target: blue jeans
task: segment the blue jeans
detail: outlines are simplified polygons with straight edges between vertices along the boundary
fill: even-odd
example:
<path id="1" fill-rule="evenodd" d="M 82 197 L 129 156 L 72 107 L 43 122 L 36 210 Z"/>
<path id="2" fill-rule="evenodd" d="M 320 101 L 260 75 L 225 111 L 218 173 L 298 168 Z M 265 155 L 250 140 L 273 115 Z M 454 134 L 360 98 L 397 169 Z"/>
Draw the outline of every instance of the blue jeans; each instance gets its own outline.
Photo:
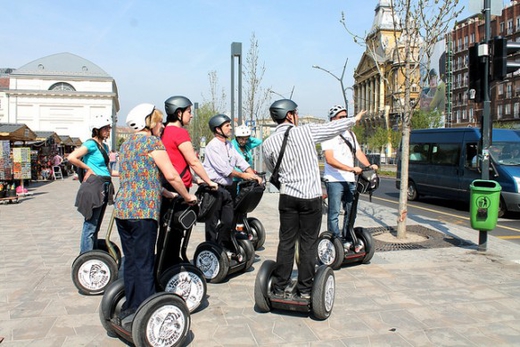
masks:
<path id="1" fill-rule="evenodd" d="M 125 258 L 123 271 L 126 301 L 122 309 L 132 311 L 138 308 L 141 303 L 155 293 L 154 265 L 155 257 L 155 249 L 157 234 L 158 222 L 153 219 L 131 219 L 125 220 L 116 218 L 116 222 L 122 245 Z"/>
<path id="2" fill-rule="evenodd" d="M 328 230 L 337 236 L 346 236 L 347 232 L 353 199 L 356 188 L 355 182 L 326 182 L 328 201 L 328 211 L 327 224 Z M 339 218 L 341 205 L 345 212 L 344 214 L 342 231 L 340 234 L 339 225 Z"/>
<path id="3" fill-rule="evenodd" d="M 93 209 L 92 213 L 92 217 L 88 220 L 84 220 L 81 238 L 80 245 L 80 254 L 90 251 L 94 249 L 97 242 L 98 233 L 100 228 L 100 219 L 102 220 L 107 203 L 105 202 L 103 205 L 97 208 Z"/>

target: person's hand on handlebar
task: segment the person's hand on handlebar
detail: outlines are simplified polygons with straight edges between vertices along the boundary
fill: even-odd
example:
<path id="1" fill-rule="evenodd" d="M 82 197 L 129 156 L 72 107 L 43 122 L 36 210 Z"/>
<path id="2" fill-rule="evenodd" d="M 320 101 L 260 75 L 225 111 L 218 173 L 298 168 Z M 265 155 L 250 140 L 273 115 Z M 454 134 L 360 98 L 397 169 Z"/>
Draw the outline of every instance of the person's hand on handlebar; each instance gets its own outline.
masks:
<path id="1" fill-rule="evenodd" d="M 178 197 L 178 194 L 175 192 L 170 191 L 164 188 L 162 188 L 161 191 L 162 196 L 166 198 L 172 199 Z"/>
<path id="2" fill-rule="evenodd" d="M 188 194 L 188 196 L 184 198 L 184 201 L 189 205 L 195 205 L 197 202 L 197 198 L 196 196 L 192 194 Z"/>
<path id="3" fill-rule="evenodd" d="M 357 175 L 361 174 L 363 170 L 361 169 L 363 168 L 357 167 L 353 167 L 353 172 Z"/>
<path id="4" fill-rule="evenodd" d="M 216 191 L 214 190 L 218 190 L 218 184 L 212 181 L 209 181 L 211 182 L 207 185 L 211 188 L 209 189 Z"/>
<path id="5" fill-rule="evenodd" d="M 376 171 L 379 169 L 378 165 L 374 164 L 370 164 L 372 165 L 366 166 L 369 168 Z"/>

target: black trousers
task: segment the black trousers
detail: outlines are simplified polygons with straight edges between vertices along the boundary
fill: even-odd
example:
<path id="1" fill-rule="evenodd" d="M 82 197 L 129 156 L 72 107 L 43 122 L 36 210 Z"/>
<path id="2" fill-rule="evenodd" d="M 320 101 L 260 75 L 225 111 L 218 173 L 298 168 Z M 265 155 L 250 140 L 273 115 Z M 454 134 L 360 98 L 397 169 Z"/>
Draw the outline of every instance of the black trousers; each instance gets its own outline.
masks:
<path id="1" fill-rule="evenodd" d="M 232 245 L 231 236 L 232 229 L 234 228 L 233 221 L 234 216 L 233 201 L 231 194 L 225 187 L 219 186 L 218 190 L 219 198 L 217 202 L 216 201 L 215 213 L 208 218 L 205 223 L 205 231 L 206 241 L 211 241 L 216 242 L 224 247 L 233 249 Z"/>
<path id="2" fill-rule="evenodd" d="M 315 271 L 315 267 L 317 260 L 317 242 L 322 220 L 322 197 L 311 199 L 302 199 L 280 194 L 279 201 L 280 228 L 279 231 L 279 243 L 277 253 L 277 265 L 273 273 L 273 289 L 276 291 L 283 291 L 290 282 L 291 274 L 294 262 L 295 250 L 295 243 L 299 239 L 299 251 L 300 263 L 298 267 L 298 281 L 297 288 L 300 293 L 311 293 Z"/>

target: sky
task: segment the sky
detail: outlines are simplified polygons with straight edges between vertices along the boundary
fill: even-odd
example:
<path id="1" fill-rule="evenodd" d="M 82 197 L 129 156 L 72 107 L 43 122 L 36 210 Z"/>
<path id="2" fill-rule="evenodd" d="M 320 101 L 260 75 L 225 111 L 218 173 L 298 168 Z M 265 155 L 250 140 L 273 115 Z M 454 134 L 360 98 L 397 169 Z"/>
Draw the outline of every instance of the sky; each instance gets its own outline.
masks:
<path id="1" fill-rule="evenodd" d="M 348 60 L 344 81 L 345 88 L 354 85 L 353 73 L 364 51 L 363 47 L 356 43 L 340 22 L 343 11 L 349 30 L 363 37 L 371 29 L 378 0 L 156 0 L 93 0 L 85 1 L 63 0 L 33 0 L 11 1 L 0 1 L 3 14 L 0 23 L 0 38 L 3 46 L 0 56 L 0 68 L 18 68 L 39 58 L 58 53 L 68 52 L 86 59 L 97 65 L 116 80 L 121 108 L 118 114 L 118 124 L 123 124 L 127 114 L 135 105 L 145 102 L 152 103 L 163 111 L 166 98 L 175 95 L 184 95 L 192 101 L 201 103 L 210 97 L 209 72 L 215 71 L 218 77 L 218 86 L 227 92 L 227 109 L 221 112 L 230 112 L 231 43 L 241 41 L 244 65 L 253 32 L 258 42 L 259 62 L 266 69 L 261 86 L 288 98 L 293 90 L 293 99 L 299 106 L 299 114 L 325 117 L 329 108 L 336 104 L 344 104 L 339 80 L 312 65 L 318 65 L 340 78 L 346 59 Z M 277 94 L 272 94 L 271 102 L 280 98 Z M 353 98 L 348 90 L 348 99 Z"/>

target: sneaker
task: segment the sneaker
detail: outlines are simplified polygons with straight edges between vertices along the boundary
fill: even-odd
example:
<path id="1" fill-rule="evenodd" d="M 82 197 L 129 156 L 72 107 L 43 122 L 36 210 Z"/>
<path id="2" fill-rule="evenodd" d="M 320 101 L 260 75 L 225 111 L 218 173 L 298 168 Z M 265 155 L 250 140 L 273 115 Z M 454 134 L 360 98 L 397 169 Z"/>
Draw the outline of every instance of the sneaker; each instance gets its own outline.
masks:
<path id="1" fill-rule="evenodd" d="M 310 300 L 311 298 L 311 294 L 309 293 L 300 293 L 299 295 L 301 299 L 306 300 Z"/>
<path id="2" fill-rule="evenodd" d="M 363 249 L 363 245 L 362 243 L 358 243 L 354 248 L 354 252 L 357 253 L 358 253 Z"/>
<path id="3" fill-rule="evenodd" d="M 282 290 L 273 290 L 272 293 L 273 296 L 278 299 L 284 299 L 285 297 L 285 292 Z"/>
<path id="4" fill-rule="evenodd" d="M 121 320 L 121 327 L 127 331 L 131 331 L 133 319 L 135 318 L 135 313 L 133 313 L 129 315 Z"/>
<path id="5" fill-rule="evenodd" d="M 351 250 L 352 244 L 352 242 L 347 241 L 343 243 L 344 250 L 347 251 Z"/>

